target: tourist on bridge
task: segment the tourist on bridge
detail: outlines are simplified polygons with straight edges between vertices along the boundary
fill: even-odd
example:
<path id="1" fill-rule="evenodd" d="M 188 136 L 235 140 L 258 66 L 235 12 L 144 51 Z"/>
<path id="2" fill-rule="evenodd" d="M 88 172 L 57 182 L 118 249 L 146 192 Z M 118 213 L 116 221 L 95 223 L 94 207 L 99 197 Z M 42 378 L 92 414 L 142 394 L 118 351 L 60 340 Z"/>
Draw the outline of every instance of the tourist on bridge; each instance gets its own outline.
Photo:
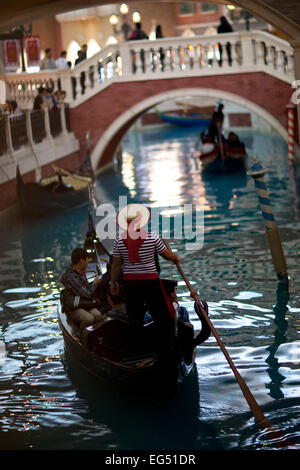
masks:
<path id="1" fill-rule="evenodd" d="M 87 58 L 87 46 L 85 43 L 78 52 L 78 56 L 76 60 L 75 61 L 75 66 L 76 66 Z M 84 94 L 85 90 L 85 82 L 86 76 L 85 71 L 82 71 L 80 74 L 80 79 L 81 93 Z"/>
<path id="2" fill-rule="evenodd" d="M 233 32 L 233 30 L 230 24 L 224 15 L 220 19 L 220 24 L 218 27 L 218 34 L 229 33 Z M 226 44 L 226 48 L 228 60 L 229 66 L 230 64 L 231 67 L 232 63 L 231 44 L 228 41 Z M 222 59 L 223 51 L 223 46 L 222 46 L 219 41 L 219 46 L 218 44 L 220 57 L 219 60 L 219 65 L 222 66 L 223 62 L 223 57 Z"/>
<path id="3" fill-rule="evenodd" d="M 78 56 L 76 60 L 75 61 L 75 66 L 79 64 L 80 62 L 84 61 L 87 57 L 87 46 L 85 43 L 78 52 Z"/>
<path id="4" fill-rule="evenodd" d="M 64 50 L 63 50 L 60 55 L 60 57 L 56 59 L 55 64 L 57 69 L 61 70 L 65 70 L 69 68 L 68 63 L 66 58 L 67 54 L 68 53 Z"/>
<path id="5" fill-rule="evenodd" d="M 148 39 L 148 38 L 147 34 L 143 31 L 141 23 L 136 23 L 136 28 L 131 34 L 129 38 L 129 40 L 139 40 Z M 134 74 L 137 71 L 136 60 L 136 55 L 135 51 L 131 50 L 132 60 L 132 68 Z M 142 71 L 145 72 L 145 53 L 143 49 L 141 49 L 140 52 L 140 58 L 142 65 Z"/>
<path id="6" fill-rule="evenodd" d="M 39 110 L 44 108 L 45 107 L 46 99 L 46 90 L 43 86 L 38 89 L 38 93 L 34 100 L 33 106 L 33 110 Z"/>
<path id="7" fill-rule="evenodd" d="M 117 219 L 119 226 L 124 230 L 123 234 L 115 239 L 113 249 L 113 259 L 111 271 L 111 294 L 118 294 L 118 285 L 117 281 L 122 264 L 123 266 L 123 281 L 125 305 L 129 320 L 138 327 L 143 327 L 145 313 L 147 307 L 151 316 L 158 327 L 158 347 L 161 352 L 164 344 L 167 340 L 170 322 L 175 315 L 175 311 L 159 277 L 155 260 L 155 254 L 157 253 L 164 258 L 175 263 L 179 262 L 178 256 L 168 249 L 158 235 L 152 232 L 147 232 L 143 227 L 149 222 L 150 214 L 147 208 L 140 204 L 132 204 L 123 208 L 119 213 Z"/>
<path id="8" fill-rule="evenodd" d="M 136 27 L 134 31 L 131 34 L 129 38 L 129 40 L 139 40 L 148 39 L 148 38 L 147 34 L 143 31 L 141 23 L 136 23 Z"/>
<path id="9" fill-rule="evenodd" d="M 40 70 L 49 70 L 56 69 L 55 61 L 53 60 L 52 56 L 52 52 L 50 48 L 47 48 L 45 51 L 45 57 L 41 60 L 40 65 Z"/>

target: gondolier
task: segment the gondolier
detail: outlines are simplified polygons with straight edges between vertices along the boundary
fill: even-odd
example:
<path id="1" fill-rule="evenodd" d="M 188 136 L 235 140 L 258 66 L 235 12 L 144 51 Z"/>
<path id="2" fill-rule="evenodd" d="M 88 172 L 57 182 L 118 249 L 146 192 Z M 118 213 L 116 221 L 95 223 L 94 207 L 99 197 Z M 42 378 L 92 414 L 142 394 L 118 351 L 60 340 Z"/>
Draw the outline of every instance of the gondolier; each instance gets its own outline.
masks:
<path id="1" fill-rule="evenodd" d="M 129 320 L 136 325 L 142 327 L 144 320 L 145 312 L 147 308 L 158 328 L 160 339 L 164 341 L 164 336 L 170 325 L 170 320 L 174 318 L 175 312 L 172 303 L 166 293 L 158 274 L 155 259 L 156 253 L 166 259 L 175 263 L 179 262 L 179 258 L 168 249 L 158 235 L 152 232 L 148 232 L 143 228 L 148 222 L 150 218 L 150 214 L 147 208 L 140 204 L 131 204 L 122 209 L 119 213 L 117 219 L 119 225 L 125 232 L 114 240 L 112 269 L 111 272 L 111 292 L 115 294 L 118 290 L 117 281 L 121 266 L 123 265 L 124 289 L 125 304 Z"/>

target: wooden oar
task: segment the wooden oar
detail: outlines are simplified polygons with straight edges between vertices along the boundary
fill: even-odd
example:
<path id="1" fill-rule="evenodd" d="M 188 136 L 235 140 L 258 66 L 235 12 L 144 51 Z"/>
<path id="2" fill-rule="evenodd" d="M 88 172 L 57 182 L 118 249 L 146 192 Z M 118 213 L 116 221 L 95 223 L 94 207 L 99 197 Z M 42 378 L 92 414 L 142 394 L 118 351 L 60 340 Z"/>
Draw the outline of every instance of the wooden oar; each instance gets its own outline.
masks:
<path id="1" fill-rule="evenodd" d="M 189 281 L 179 263 L 175 263 L 177 268 L 186 284 L 199 309 L 209 326 L 215 338 L 230 366 L 246 400 L 256 420 L 263 429 L 269 429 L 269 436 L 273 439 L 279 439 L 275 444 L 278 447 L 285 447 L 291 444 L 285 436 L 266 419 L 262 410 L 256 401 L 250 390 L 238 371 L 225 347 L 211 321 L 208 315 L 202 306 L 196 291 L 192 287 Z M 168 250 L 172 251 L 167 241 L 164 238 L 163 240 Z"/>

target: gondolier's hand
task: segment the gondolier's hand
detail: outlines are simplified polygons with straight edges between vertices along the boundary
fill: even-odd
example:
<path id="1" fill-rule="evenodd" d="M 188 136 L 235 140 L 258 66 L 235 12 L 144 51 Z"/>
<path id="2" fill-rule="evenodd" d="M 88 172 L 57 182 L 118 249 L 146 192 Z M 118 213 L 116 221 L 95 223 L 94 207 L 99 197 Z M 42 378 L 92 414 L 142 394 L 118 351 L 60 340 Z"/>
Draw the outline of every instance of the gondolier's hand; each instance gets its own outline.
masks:
<path id="1" fill-rule="evenodd" d="M 102 281 L 101 278 L 96 277 L 93 281 L 94 284 L 99 285 L 101 282 Z"/>

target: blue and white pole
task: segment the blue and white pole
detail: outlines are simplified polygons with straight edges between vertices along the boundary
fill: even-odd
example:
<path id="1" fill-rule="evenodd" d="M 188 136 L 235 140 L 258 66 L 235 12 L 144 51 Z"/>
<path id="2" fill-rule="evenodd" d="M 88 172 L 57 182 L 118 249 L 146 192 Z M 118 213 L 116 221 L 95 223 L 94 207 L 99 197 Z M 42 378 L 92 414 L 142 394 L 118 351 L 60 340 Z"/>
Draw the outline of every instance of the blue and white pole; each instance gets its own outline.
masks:
<path id="1" fill-rule="evenodd" d="M 267 187 L 263 176 L 268 172 L 254 157 L 254 163 L 251 168 L 247 173 L 248 175 L 253 177 L 261 209 L 265 227 L 267 240 L 269 245 L 270 250 L 274 267 L 279 281 L 288 282 L 287 266 L 280 238 L 279 231 L 274 218 L 270 201 Z"/>

